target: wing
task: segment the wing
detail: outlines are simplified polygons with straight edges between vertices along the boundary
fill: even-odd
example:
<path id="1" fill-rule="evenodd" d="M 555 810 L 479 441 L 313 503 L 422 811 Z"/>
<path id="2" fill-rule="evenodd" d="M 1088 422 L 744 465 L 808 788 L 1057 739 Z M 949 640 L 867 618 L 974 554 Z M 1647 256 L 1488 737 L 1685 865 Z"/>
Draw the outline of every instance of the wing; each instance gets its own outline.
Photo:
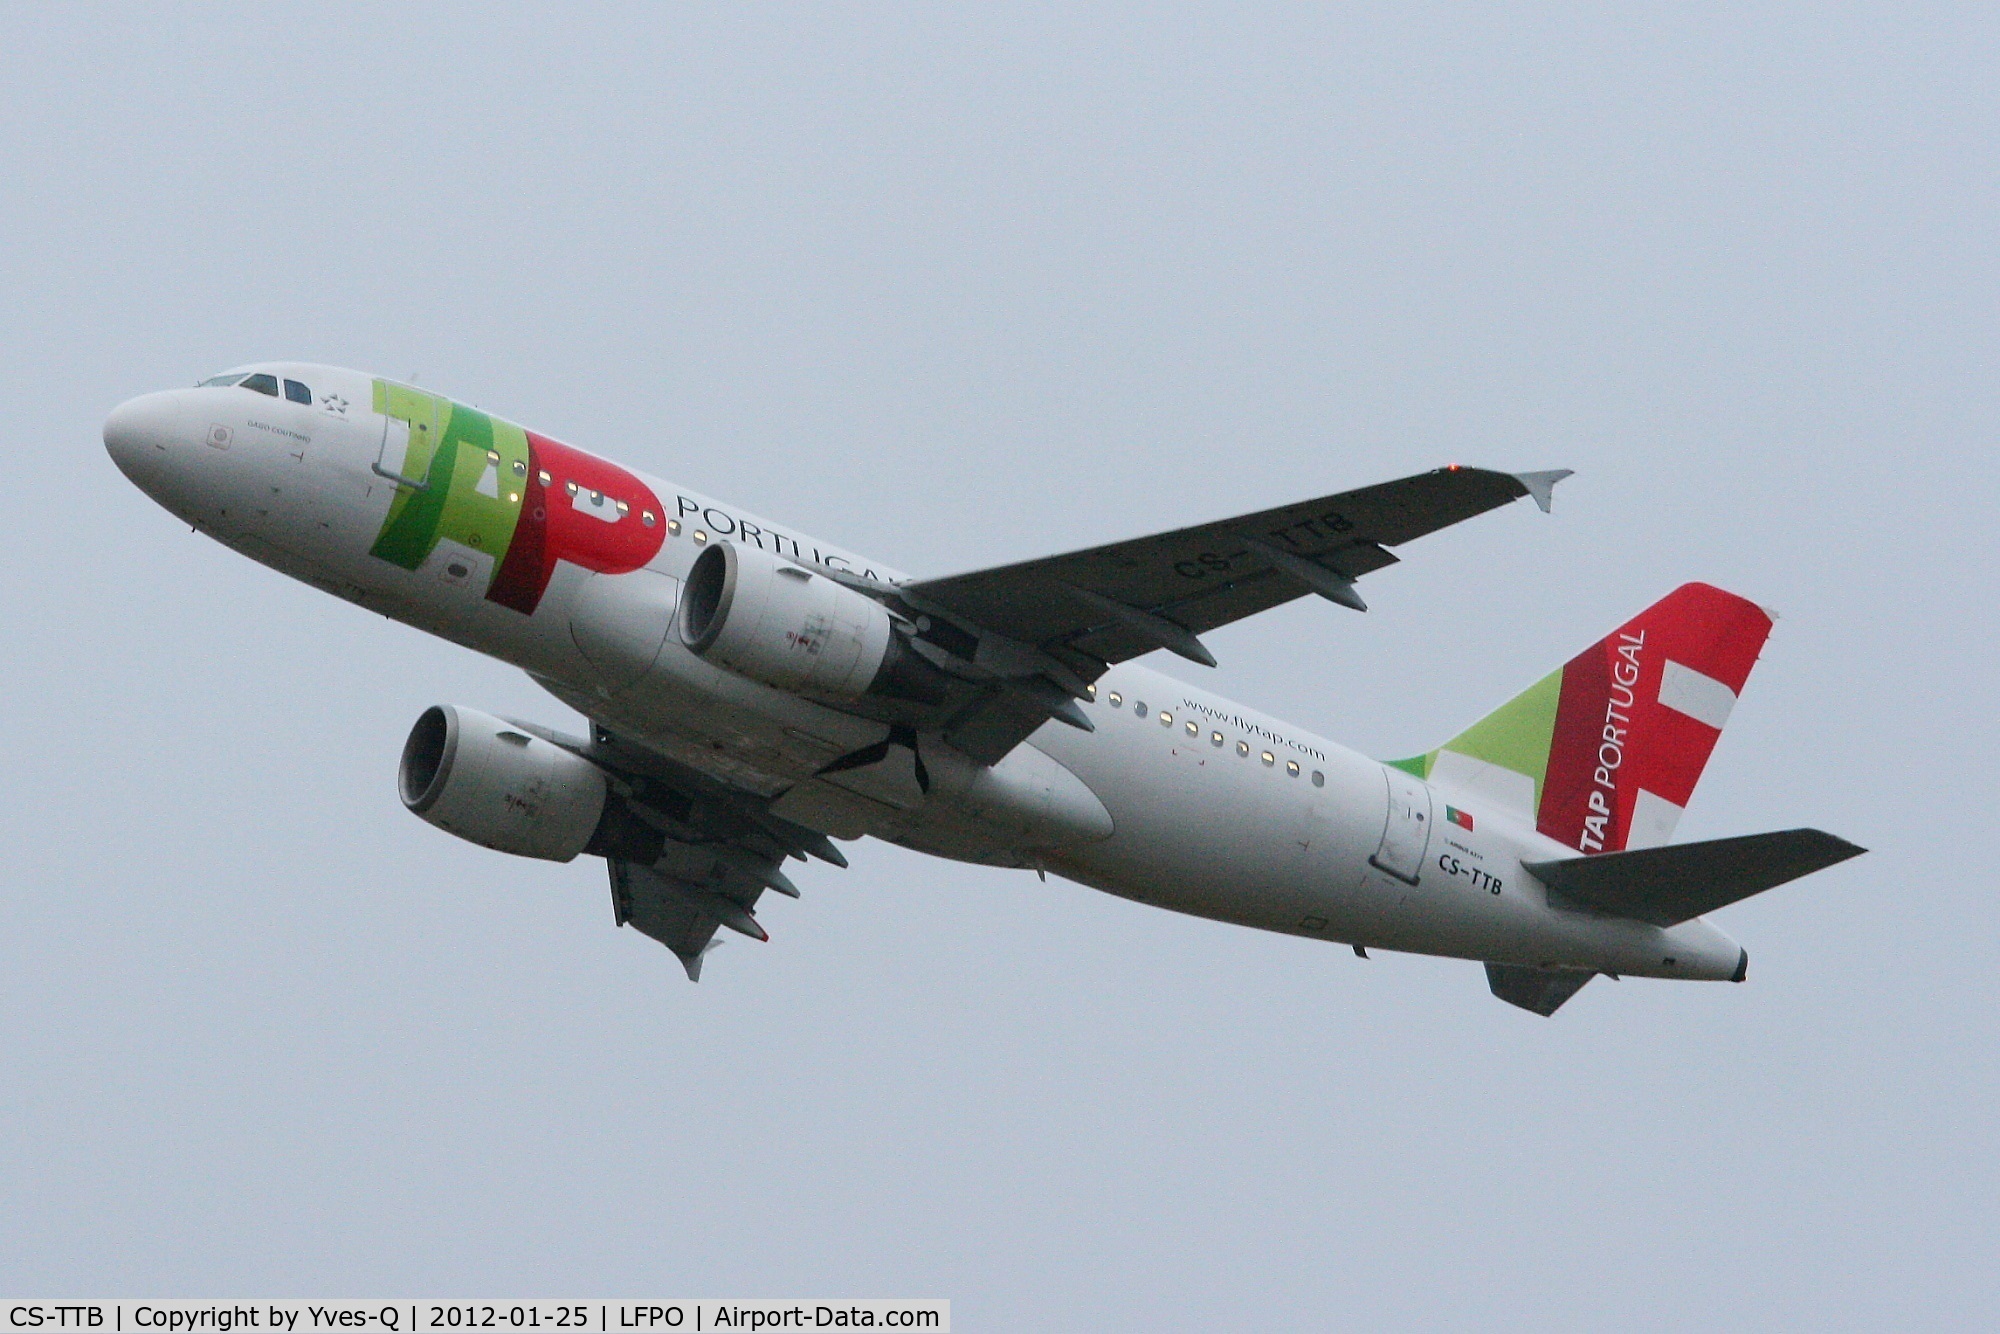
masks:
<path id="1" fill-rule="evenodd" d="M 761 886 L 746 895 L 731 895 L 702 882 L 665 874 L 645 865 L 612 859 L 608 862 L 616 925 L 629 925 L 669 948 L 679 959 L 690 981 L 698 982 L 706 953 L 715 946 L 714 935 L 725 923 L 758 940 L 769 939 L 751 913 Z"/>
<path id="2" fill-rule="evenodd" d="M 1111 665 L 1162 647 L 1212 663 L 1191 637 L 1313 592 L 1362 610 L 1354 581 L 1397 560 L 1388 549 L 1534 493 L 1546 496 L 1556 474 L 1515 475 L 1472 468 L 1447 468 L 1340 494 L 1199 526 L 998 568 L 903 585 L 904 595 L 1016 640 Z"/>
<path id="3" fill-rule="evenodd" d="M 980 663 L 1010 683 L 958 708 L 945 736 L 978 759 L 996 758 L 1052 716 L 1085 727 L 1080 710 L 1065 706 L 1110 665 L 1163 647 L 1204 665 L 1215 665 L 1199 634 L 1313 592 L 1355 610 L 1366 610 L 1355 581 L 1397 560 L 1389 549 L 1526 496 L 1547 510 L 1551 489 L 1568 471 L 1518 474 L 1450 467 L 1340 494 L 1176 531 L 1002 567 L 900 585 L 894 591 L 916 615 L 941 620 L 979 641 L 976 653 L 927 628 L 919 638 L 937 650 Z"/>
<path id="4" fill-rule="evenodd" d="M 786 859 L 811 856 L 844 868 L 846 860 L 826 836 L 771 814 L 767 800 L 679 764 L 596 725 L 589 741 L 518 721 L 520 727 L 587 758 L 608 774 L 615 797 L 593 848 L 607 857 L 615 923 L 630 926 L 664 945 L 678 957 L 691 981 L 699 981 L 703 960 L 721 926 L 761 941 L 769 938 L 754 912 L 766 889 L 796 898 L 800 893 L 782 867 Z"/>

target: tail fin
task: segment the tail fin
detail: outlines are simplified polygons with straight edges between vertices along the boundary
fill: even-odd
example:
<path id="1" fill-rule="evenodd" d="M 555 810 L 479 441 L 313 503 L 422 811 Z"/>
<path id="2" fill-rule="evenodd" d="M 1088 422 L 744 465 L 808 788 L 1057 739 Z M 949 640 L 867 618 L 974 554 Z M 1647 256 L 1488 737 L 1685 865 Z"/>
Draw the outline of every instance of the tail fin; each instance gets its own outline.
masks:
<path id="1" fill-rule="evenodd" d="M 1747 600 L 1707 584 L 1687 583 L 1444 746 L 1396 765 L 1444 788 L 1511 809 L 1552 839 L 1587 853 L 1657 846 L 1669 839 L 1772 626 L 1771 616 Z"/>

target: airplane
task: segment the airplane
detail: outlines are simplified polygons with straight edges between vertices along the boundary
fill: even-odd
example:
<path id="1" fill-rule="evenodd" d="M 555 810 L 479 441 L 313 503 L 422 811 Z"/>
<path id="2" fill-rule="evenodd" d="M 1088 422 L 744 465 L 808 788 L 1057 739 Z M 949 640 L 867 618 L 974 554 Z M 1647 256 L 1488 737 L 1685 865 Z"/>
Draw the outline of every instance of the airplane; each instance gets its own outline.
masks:
<path id="1" fill-rule="evenodd" d="M 1863 852 L 1837 836 L 1805 828 L 1673 845 L 1668 841 L 1773 624 L 1751 601 L 1705 584 L 1685 584 L 1434 750 L 1386 763 L 1142 665 L 1158 649 L 1213 667 L 1202 633 L 1309 594 L 1364 612 L 1357 584 L 1417 538 L 1526 497 L 1546 511 L 1563 471 L 1516 473 L 1456 466 L 1212 523 L 970 573 L 921 578 L 410 384 L 332 366 L 272 361 L 121 403 L 102 429 L 107 452 L 133 484 L 182 521 L 254 560 L 373 611 L 515 665 L 590 722 L 583 737 L 453 704 L 429 707 L 411 729 L 397 771 L 402 803 L 425 821 L 487 849 L 563 863 L 585 854 L 606 859 L 614 920 L 664 944 L 695 982 L 721 928 L 764 941 L 763 895 L 799 896 L 791 862 L 847 863 L 837 843 L 870 836 L 943 858 L 1052 874 L 1148 905 L 1312 940 L 1481 961 L 1495 997 L 1546 1017 L 1595 976 L 1744 981 L 1749 955 L 1703 915 Z"/>

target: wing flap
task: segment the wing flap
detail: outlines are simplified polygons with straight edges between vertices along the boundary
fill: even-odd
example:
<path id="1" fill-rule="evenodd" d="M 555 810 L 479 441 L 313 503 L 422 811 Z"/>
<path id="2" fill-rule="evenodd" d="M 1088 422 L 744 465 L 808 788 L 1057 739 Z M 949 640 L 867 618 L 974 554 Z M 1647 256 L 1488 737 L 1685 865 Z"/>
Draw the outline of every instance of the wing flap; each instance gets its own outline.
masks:
<path id="1" fill-rule="evenodd" d="M 1815 828 L 1774 832 L 1523 864 L 1526 869 L 1559 895 L 1589 908 L 1667 928 L 1864 853 L 1864 849 Z"/>

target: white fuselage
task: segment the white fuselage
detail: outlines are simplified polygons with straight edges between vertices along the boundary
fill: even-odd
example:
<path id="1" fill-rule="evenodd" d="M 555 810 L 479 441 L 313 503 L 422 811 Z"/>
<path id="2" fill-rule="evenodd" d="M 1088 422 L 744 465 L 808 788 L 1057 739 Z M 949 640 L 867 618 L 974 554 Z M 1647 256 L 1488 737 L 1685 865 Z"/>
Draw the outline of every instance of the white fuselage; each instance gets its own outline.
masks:
<path id="1" fill-rule="evenodd" d="M 385 420 L 370 409 L 373 378 L 333 367 L 276 364 L 258 367 L 311 385 L 311 405 L 222 386 L 149 395 L 120 407 L 106 427 L 107 446 L 128 477 L 181 519 L 259 561 L 384 614 L 522 667 L 555 694 L 611 731 L 739 787 L 776 799 L 780 814 L 839 837 L 873 834 L 938 856 L 1044 869 L 1129 899 L 1204 917 L 1330 941 L 1499 962 L 1673 977 L 1728 979 L 1740 964 L 1737 944 L 1700 920 L 1667 929 L 1557 906 L 1521 862 L 1575 856 L 1512 813 L 1454 794 L 1474 829 L 1446 822 L 1446 800 L 1399 770 L 1133 662 L 1111 667 L 1084 708 L 1094 732 L 1050 722 L 989 771 L 926 739 L 930 792 L 885 777 L 815 778 L 833 759 L 883 740 L 885 726 L 729 672 L 690 652 L 667 627 L 686 571 L 709 540 L 755 543 L 803 563 L 897 580 L 898 573 L 776 523 L 640 473 L 675 526 L 643 570 L 607 575 L 559 562 L 531 614 L 486 599 L 477 552 L 450 546 L 412 570 L 369 554 L 401 485 L 382 470 Z"/>

